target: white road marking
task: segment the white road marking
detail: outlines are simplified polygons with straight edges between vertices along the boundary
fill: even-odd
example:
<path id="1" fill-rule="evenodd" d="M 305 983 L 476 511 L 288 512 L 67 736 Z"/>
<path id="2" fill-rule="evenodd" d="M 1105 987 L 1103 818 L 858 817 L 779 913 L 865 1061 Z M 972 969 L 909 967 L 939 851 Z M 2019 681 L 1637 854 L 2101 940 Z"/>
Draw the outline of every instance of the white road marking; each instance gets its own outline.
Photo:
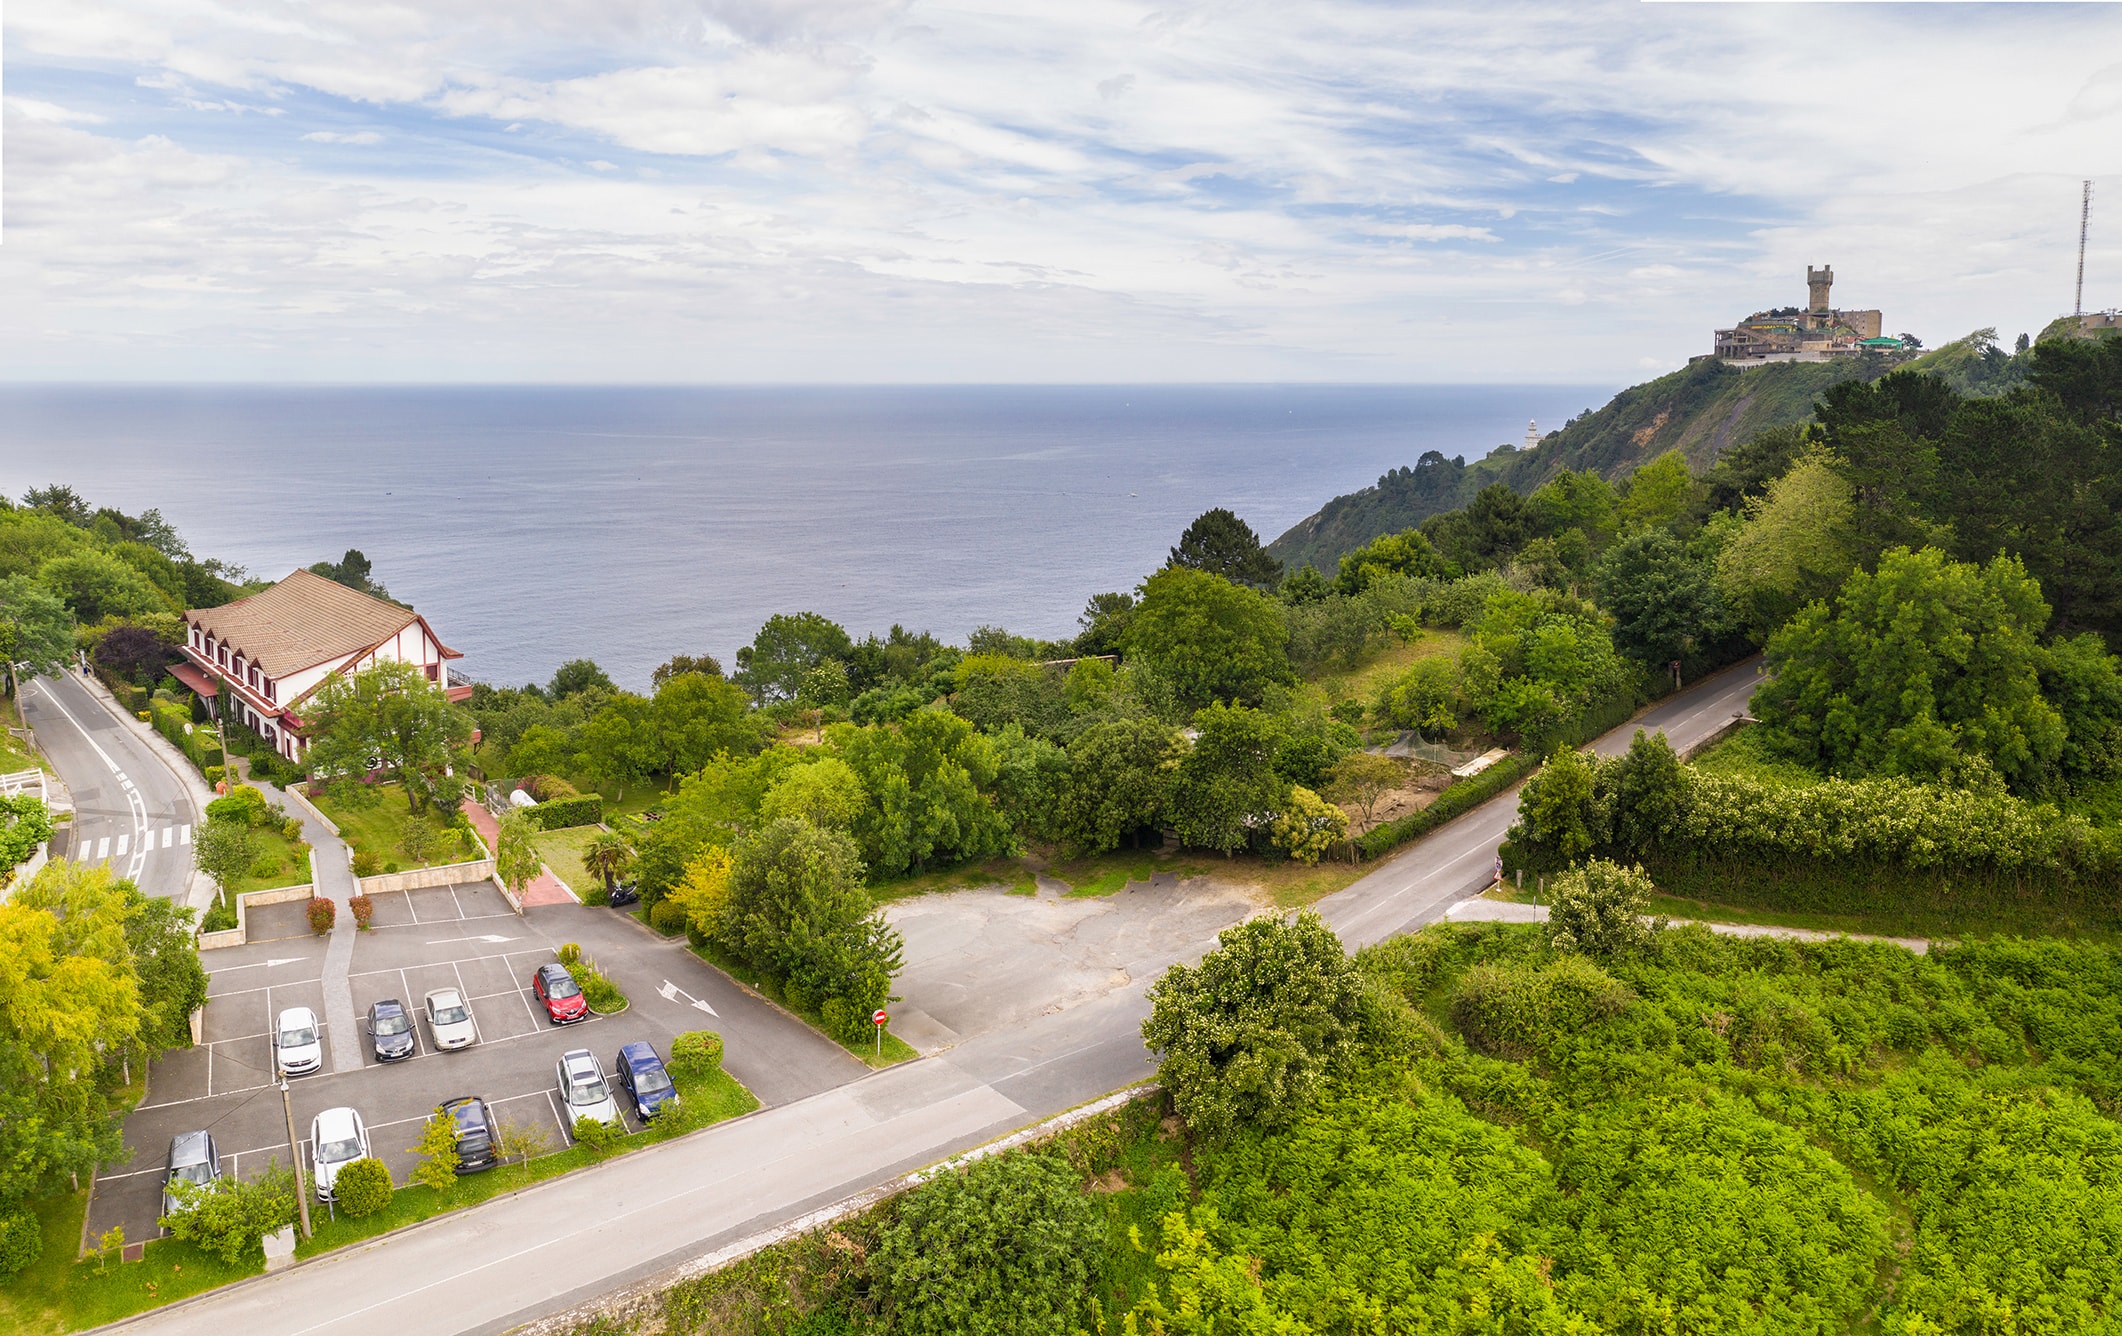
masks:
<path id="1" fill-rule="evenodd" d="M 192 827 L 187 823 L 178 828 L 178 840 L 181 845 L 190 846 Z"/>
<path id="2" fill-rule="evenodd" d="M 494 934 L 481 935 L 444 939 L 429 940 L 426 944 L 430 945 L 466 942 L 479 942 L 491 944 L 500 944 L 518 940 L 513 937 Z"/>
<path id="3" fill-rule="evenodd" d="M 122 833 L 117 838 L 117 842 L 115 852 L 117 856 L 124 856 L 127 852 L 129 835 Z"/>
<path id="4" fill-rule="evenodd" d="M 95 861 L 104 861 L 109 858 L 111 841 L 109 837 L 104 837 L 98 842 L 97 851 L 93 856 Z"/>
<path id="5" fill-rule="evenodd" d="M 162 830 L 161 847 L 167 849 L 172 845 L 176 832 L 174 827 L 167 827 Z"/>
<path id="6" fill-rule="evenodd" d="M 675 1002 L 683 997 L 690 1006 L 709 1015 L 719 1017 L 717 1012 L 705 1001 L 694 997 L 666 979 L 657 991 L 666 1000 Z"/>

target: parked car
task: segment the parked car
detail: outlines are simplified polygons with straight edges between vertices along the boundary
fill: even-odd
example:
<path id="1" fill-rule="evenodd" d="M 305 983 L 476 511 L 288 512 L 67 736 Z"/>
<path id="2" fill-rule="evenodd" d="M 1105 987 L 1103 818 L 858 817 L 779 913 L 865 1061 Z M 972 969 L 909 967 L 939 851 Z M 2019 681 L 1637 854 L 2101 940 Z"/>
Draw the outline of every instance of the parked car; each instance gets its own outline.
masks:
<path id="1" fill-rule="evenodd" d="M 532 978 L 533 992 L 545 1009 L 552 1024 L 561 1025 L 581 1021 L 588 1017 L 588 1008 L 579 986 L 565 967 L 557 963 L 548 963 L 538 967 Z"/>
<path id="2" fill-rule="evenodd" d="M 443 988 L 428 992 L 423 1000 L 432 1039 L 438 1049 L 447 1050 L 464 1048 L 473 1044 L 477 1037 L 475 1022 L 469 1006 L 458 989 Z"/>
<path id="3" fill-rule="evenodd" d="M 562 1121 L 572 1139 L 572 1130 L 577 1120 L 585 1118 L 614 1125 L 621 1133 L 627 1130 L 619 1109 L 597 1060 L 587 1048 L 564 1053 L 556 1064 L 556 1080 L 561 1102 Z"/>
<path id="4" fill-rule="evenodd" d="M 619 881 L 614 884 L 608 896 L 608 904 L 615 908 L 624 908 L 637 904 L 640 898 L 638 888 L 633 881 Z"/>
<path id="5" fill-rule="evenodd" d="M 162 1213 L 169 1216 L 182 1208 L 170 1190 L 172 1185 L 183 1181 L 203 1188 L 221 1179 L 218 1147 L 211 1133 L 202 1130 L 178 1134 L 172 1138 L 165 1176 L 165 1186 L 162 1196 Z"/>
<path id="6" fill-rule="evenodd" d="M 454 1130 L 458 1160 L 456 1171 L 460 1175 L 492 1168 L 498 1161 L 499 1130 L 491 1111 L 481 1098 L 467 1096 L 452 1100 L 440 1106 L 440 1111 L 449 1116 Z"/>
<path id="7" fill-rule="evenodd" d="M 615 1059 L 614 1080 L 630 1097 L 640 1120 L 646 1123 L 667 1109 L 679 1105 L 679 1095 L 663 1061 L 651 1044 L 644 1040 L 623 1045 Z"/>
<path id="8" fill-rule="evenodd" d="M 370 1155 L 369 1139 L 365 1124 L 356 1110 L 344 1106 L 325 1110 L 313 1120 L 310 1134 L 313 1175 L 317 1197 L 323 1201 L 335 1200 L 334 1184 L 338 1171 L 345 1165 Z"/>
<path id="9" fill-rule="evenodd" d="M 274 1034 L 274 1054 L 277 1067 L 290 1076 L 307 1074 L 321 1070 L 322 1052 L 318 1023 L 314 1012 L 306 1007 L 291 1007 L 279 1012 Z"/>
<path id="10" fill-rule="evenodd" d="M 367 1027 L 377 1059 L 383 1062 L 395 1061 L 413 1056 L 417 1046 L 413 1024 L 403 1005 L 396 999 L 385 999 L 372 1004 L 368 1014 Z"/>

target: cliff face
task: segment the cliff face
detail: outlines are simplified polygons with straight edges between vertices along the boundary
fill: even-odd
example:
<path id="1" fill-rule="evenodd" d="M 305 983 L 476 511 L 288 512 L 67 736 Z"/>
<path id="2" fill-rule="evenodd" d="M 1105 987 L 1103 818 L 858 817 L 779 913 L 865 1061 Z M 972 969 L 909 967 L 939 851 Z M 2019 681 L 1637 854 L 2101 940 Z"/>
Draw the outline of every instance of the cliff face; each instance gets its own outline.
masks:
<path id="1" fill-rule="evenodd" d="M 1563 469 L 1590 470 L 1613 480 L 1669 450 L 1680 450 L 1698 472 L 1707 467 L 1724 448 L 1764 429 L 1807 419 L 1819 395 L 1829 386 L 1847 379 L 1876 379 L 1895 365 L 1883 356 L 1867 355 L 1822 363 L 1778 363 L 1743 371 L 1711 361 L 1697 363 L 1618 393 L 1607 405 L 1546 436 L 1536 448 L 1497 454 L 1469 465 L 1429 451 L 1412 466 L 1388 472 L 1375 486 L 1335 498 L 1270 544 L 1267 551 L 1293 569 L 1309 564 L 1331 573 L 1341 556 L 1380 535 L 1416 525 L 1429 516 L 1462 507 L 1483 487 L 1499 481 L 1527 494 Z"/>

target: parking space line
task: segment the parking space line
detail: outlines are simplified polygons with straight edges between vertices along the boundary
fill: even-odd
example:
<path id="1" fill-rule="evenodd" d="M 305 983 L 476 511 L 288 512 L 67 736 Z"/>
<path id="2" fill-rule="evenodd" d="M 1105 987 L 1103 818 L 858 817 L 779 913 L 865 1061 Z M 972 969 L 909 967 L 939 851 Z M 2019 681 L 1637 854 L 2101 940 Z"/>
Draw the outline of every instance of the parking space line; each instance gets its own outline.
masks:
<path id="1" fill-rule="evenodd" d="M 407 902 L 408 912 L 412 919 L 412 924 L 417 925 L 421 922 L 418 918 L 417 911 L 413 908 L 410 890 L 406 890 L 403 894 Z"/>
<path id="2" fill-rule="evenodd" d="M 468 1003 L 477 1000 L 470 997 L 468 988 L 465 984 L 457 962 L 453 959 L 450 964 L 454 975 L 458 978 L 460 996 L 465 997 Z M 483 1046 L 486 1042 L 477 1018 L 476 1010 L 467 1005 L 467 1009 L 470 1013 L 475 1033 L 475 1045 Z"/>

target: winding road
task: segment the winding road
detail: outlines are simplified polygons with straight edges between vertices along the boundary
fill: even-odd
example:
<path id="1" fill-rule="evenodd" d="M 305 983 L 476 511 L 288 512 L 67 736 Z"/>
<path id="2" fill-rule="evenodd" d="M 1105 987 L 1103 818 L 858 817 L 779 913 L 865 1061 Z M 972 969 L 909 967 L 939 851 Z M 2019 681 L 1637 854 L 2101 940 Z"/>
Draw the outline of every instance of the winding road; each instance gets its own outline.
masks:
<path id="1" fill-rule="evenodd" d="M 501 1332 L 659 1273 L 1149 1076 L 1154 1069 L 1138 1035 L 1149 1004 L 1138 986 L 977 1038 L 944 1052 L 587 1169 L 302 1265 L 144 1315 L 123 1325 L 129 1330 L 187 1336 L 268 1330 L 284 1336 L 438 1336 Z M 1318 906 L 1351 948 L 1438 921 L 1451 905 L 1488 885 L 1498 844 L 1514 817 L 1517 796 L 1510 792 L 1438 830 Z M 1760 668 L 1749 661 L 1682 692 L 1595 743 L 1602 753 L 1624 750 L 1637 727 L 1661 730 L 1681 749 L 1711 735 L 1745 708 Z"/>

